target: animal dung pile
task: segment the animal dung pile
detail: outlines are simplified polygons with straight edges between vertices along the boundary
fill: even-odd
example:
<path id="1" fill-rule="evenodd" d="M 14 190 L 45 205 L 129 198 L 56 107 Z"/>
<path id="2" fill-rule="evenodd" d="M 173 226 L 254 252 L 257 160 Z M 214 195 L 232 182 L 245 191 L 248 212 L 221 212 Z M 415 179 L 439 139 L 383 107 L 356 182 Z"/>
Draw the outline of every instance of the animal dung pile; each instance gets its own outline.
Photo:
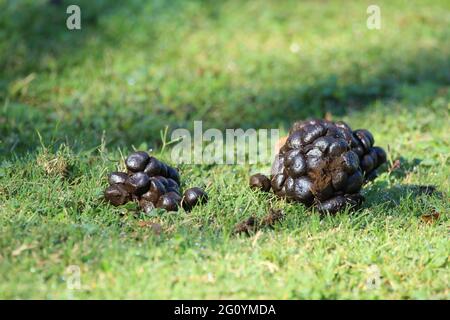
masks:
<path id="1" fill-rule="evenodd" d="M 360 190 L 365 182 L 376 178 L 378 167 L 386 162 L 386 154 L 383 149 L 374 145 L 373 135 L 366 129 L 353 130 L 344 122 L 333 122 L 325 120 L 309 120 L 294 123 L 284 144 L 275 157 L 271 172 L 270 188 L 267 183 L 268 178 L 260 174 L 255 175 L 250 178 L 250 186 L 265 191 L 272 189 L 277 196 L 309 206 L 314 206 L 321 212 L 335 213 L 347 207 L 356 208 L 362 203 L 363 199 Z"/>
<path id="2" fill-rule="evenodd" d="M 149 213 L 155 208 L 165 209 L 167 211 L 177 211 L 181 205 L 188 212 L 196 205 L 206 203 L 208 199 L 207 194 L 201 188 L 195 187 L 187 189 L 182 195 L 180 185 L 180 175 L 178 170 L 163 162 L 143 151 L 138 151 L 129 155 L 125 161 L 127 172 L 113 172 L 109 174 L 108 179 L 110 185 L 104 192 L 105 199 L 115 206 L 119 206 L 131 201 L 136 201 L 144 212 Z"/>

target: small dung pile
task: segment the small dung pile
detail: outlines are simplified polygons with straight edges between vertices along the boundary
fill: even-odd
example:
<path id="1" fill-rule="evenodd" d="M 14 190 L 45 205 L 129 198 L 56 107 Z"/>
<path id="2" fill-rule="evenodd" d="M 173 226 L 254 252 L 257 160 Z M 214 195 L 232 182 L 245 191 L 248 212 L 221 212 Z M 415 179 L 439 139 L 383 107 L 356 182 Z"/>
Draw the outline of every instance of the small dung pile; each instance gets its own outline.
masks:
<path id="1" fill-rule="evenodd" d="M 345 122 L 333 122 L 325 120 L 308 120 L 294 123 L 284 144 L 275 157 L 271 172 L 271 179 L 259 174 L 250 177 L 250 187 L 268 192 L 271 188 L 276 195 L 291 201 L 300 202 L 308 206 L 314 206 L 321 212 L 335 213 L 347 207 L 356 208 L 364 201 L 360 191 L 365 182 L 376 178 L 378 167 L 386 162 L 386 152 L 381 148 L 374 145 L 374 137 L 368 130 L 362 129 L 353 131 Z"/>
<path id="2" fill-rule="evenodd" d="M 155 208 L 165 209 L 167 211 L 177 211 L 181 205 L 188 212 L 197 204 L 203 204 L 207 202 L 208 196 L 201 188 L 195 187 L 186 190 L 181 197 L 180 180 L 180 176 L 178 170 L 172 167 L 143 151 L 137 151 L 128 156 L 125 162 L 127 168 L 127 172 L 114 172 L 110 173 L 108 179 L 110 186 L 105 190 L 104 195 L 105 199 L 115 206 L 119 206 L 131 201 L 136 201 L 144 212 L 149 213 Z"/>

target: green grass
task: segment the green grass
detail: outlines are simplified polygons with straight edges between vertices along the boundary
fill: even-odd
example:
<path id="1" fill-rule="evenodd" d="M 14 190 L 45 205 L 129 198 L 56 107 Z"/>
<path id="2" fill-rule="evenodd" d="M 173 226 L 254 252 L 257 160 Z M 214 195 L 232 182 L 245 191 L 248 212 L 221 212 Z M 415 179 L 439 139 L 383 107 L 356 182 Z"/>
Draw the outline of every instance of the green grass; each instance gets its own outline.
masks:
<path id="1" fill-rule="evenodd" d="M 367 1 L 282 1 L 253 2 L 225 1 L 129 1 L 117 4 L 107 1 L 68 1 L 82 6 L 82 31 L 68 31 L 65 27 L 65 6 L 55 7 L 44 1 L 0 1 L 0 298 L 288 298 L 449 299 L 449 195 L 450 7 L 448 1 L 377 1 L 382 13 L 382 30 L 376 31 L 366 29 Z M 184 186 L 204 185 L 210 196 L 209 203 L 192 211 L 144 216 L 132 204 L 115 208 L 100 201 L 108 174 L 133 147 L 155 150 L 157 155 L 170 162 L 170 150 L 161 152 L 160 130 L 181 127 L 192 129 L 194 120 L 203 120 L 203 128 L 279 128 L 285 131 L 293 120 L 327 115 L 347 121 L 353 128 L 363 127 L 373 131 L 377 144 L 389 150 L 390 161 L 400 159 L 401 169 L 388 173 L 386 165 L 380 177 L 363 190 L 367 200 L 358 213 L 322 217 L 299 204 L 290 204 L 266 194 L 250 191 L 246 183 L 253 172 L 268 172 L 270 164 L 223 166 L 181 165 Z M 232 235 L 234 225 L 251 215 L 264 216 L 270 204 L 285 210 L 286 218 L 272 229 L 264 229 L 249 237 Z M 81 290 L 67 290 L 67 267 L 77 264 L 81 271 Z M 419 195 L 414 185 L 435 185 L 441 194 Z M 379 268 L 379 286 L 366 287 L 371 270 Z M 440 212 L 439 220 L 427 225 L 420 217 L 433 211 Z M 160 236 L 139 222 L 157 222 L 163 227 Z"/>

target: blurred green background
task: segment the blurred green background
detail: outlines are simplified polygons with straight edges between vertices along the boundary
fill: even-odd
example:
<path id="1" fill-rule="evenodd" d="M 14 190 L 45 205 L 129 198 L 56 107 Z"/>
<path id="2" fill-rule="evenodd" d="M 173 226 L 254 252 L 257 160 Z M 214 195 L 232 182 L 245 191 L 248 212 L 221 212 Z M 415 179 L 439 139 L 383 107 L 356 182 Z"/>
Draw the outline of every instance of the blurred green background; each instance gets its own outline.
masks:
<path id="1" fill-rule="evenodd" d="M 0 0 L 0 298 L 150 298 L 393 299 L 449 299 L 449 213 L 450 7 L 449 0 L 378 1 L 226 1 L 96 1 Z M 161 129 L 192 128 L 194 120 L 203 120 L 203 128 L 279 128 L 284 132 L 294 120 L 323 117 L 346 121 L 354 128 L 368 128 L 374 135 L 377 144 L 388 151 L 389 163 L 382 168 L 380 177 L 362 190 L 367 201 L 355 215 L 321 216 L 303 206 L 248 189 L 249 174 L 269 171 L 270 164 L 225 166 L 181 165 L 182 187 L 205 186 L 211 201 L 189 212 L 142 214 L 133 203 L 115 208 L 101 201 L 108 171 L 120 169 L 123 158 L 132 148 L 153 149 L 159 158 L 171 162 L 168 149 L 162 150 Z M 248 237 L 233 235 L 235 224 L 252 216 L 263 217 L 270 206 L 283 209 L 286 218 L 272 229 L 267 228 Z M 68 4 L 80 5 L 82 30 L 69 31 L 66 26 Z M 366 25 L 368 5 L 377 4 L 381 10 L 381 30 L 369 30 Z M 81 287 L 75 291 L 68 288 L 71 264 L 80 269 Z M 376 287 L 367 286 L 374 268 L 379 276 Z M 437 192 L 423 192 L 425 185 L 433 185 Z"/>

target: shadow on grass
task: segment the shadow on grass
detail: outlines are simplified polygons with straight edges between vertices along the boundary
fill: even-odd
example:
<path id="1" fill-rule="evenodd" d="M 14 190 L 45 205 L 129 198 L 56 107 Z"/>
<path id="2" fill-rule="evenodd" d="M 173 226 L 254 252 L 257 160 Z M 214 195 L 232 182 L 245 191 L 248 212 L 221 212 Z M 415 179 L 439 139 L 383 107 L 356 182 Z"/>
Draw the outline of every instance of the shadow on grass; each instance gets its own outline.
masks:
<path id="1" fill-rule="evenodd" d="M 432 185 L 401 184 L 394 186 L 383 190 L 382 201 L 386 203 L 388 208 L 394 208 L 400 205 L 401 200 L 408 197 L 412 197 L 416 199 L 421 198 L 424 196 L 433 196 L 443 200 L 444 194 L 438 190 L 436 186 Z M 368 203 L 369 207 L 371 203 L 375 203 L 375 201 L 370 201 Z"/>
<path id="2" fill-rule="evenodd" d="M 420 90 L 420 80 L 423 76 L 433 89 L 424 91 L 414 103 L 408 103 L 408 108 L 414 108 L 425 103 L 436 97 L 436 92 L 439 88 L 447 86 L 449 82 L 443 73 L 434 72 L 442 66 L 434 64 L 430 61 L 430 71 L 420 73 L 411 65 L 407 66 L 411 77 L 397 77 L 394 81 L 391 75 L 379 75 L 367 84 L 357 86 L 349 85 L 342 87 L 337 86 L 334 81 L 320 81 L 311 86 L 306 86 L 299 83 L 298 87 L 287 89 L 283 92 L 267 90 L 256 95 L 248 94 L 246 101 L 231 99 L 222 111 L 206 113 L 200 118 L 195 109 L 191 112 L 174 112 L 169 109 L 151 111 L 133 106 L 125 109 L 117 103 L 112 105 L 108 102 L 94 106 L 96 112 L 94 116 L 80 116 L 75 107 L 61 118 L 54 111 L 43 108 L 32 108 L 26 104 L 10 102 L 0 107 L 0 123 L 6 123 L 0 130 L 3 137 L 0 147 L 0 153 L 7 154 L 13 152 L 19 154 L 32 151 L 39 145 L 37 130 L 46 142 L 59 140 L 73 145 L 75 149 L 89 149 L 101 143 L 102 135 L 106 130 L 109 146 L 129 147 L 146 141 L 156 148 L 160 146 L 160 132 L 167 125 L 171 130 L 181 126 L 192 130 L 193 120 L 204 120 L 203 130 L 213 126 L 220 129 L 233 128 L 276 128 L 281 125 L 288 128 L 293 121 L 305 118 L 322 117 L 329 111 L 336 117 L 342 116 L 353 110 L 363 110 L 376 100 L 403 101 L 406 97 L 402 96 L 400 89 L 407 85 L 410 91 L 414 91 L 415 85 Z M 185 108 L 181 105 L 173 107 Z M 386 107 L 386 113 L 391 111 Z M 329 76 L 334 79 L 338 76 Z"/>
<path id="3" fill-rule="evenodd" d="M 417 59 L 424 59 L 429 62 L 427 71 L 412 63 L 401 66 L 406 71 L 402 74 L 396 74 L 389 71 L 390 67 L 401 65 L 401 61 L 380 61 L 386 64 L 386 71 L 376 75 L 371 79 L 364 83 L 339 84 L 340 75 L 332 74 L 309 85 L 298 83 L 298 85 L 281 91 L 268 88 L 257 95 L 250 95 L 242 102 L 235 107 L 240 117 L 227 119 L 232 127 L 242 123 L 243 118 L 247 127 L 269 126 L 274 123 L 284 125 L 287 129 L 293 121 L 305 118 L 323 118 L 328 112 L 337 118 L 356 110 L 363 110 L 376 101 L 398 101 L 409 100 L 401 91 L 406 88 L 410 91 L 421 91 L 421 96 L 414 99 L 413 103 L 408 103 L 408 107 L 412 108 L 421 105 L 437 95 L 434 89 L 444 88 L 450 84 L 450 65 L 444 62 L 442 58 L 423 52 Z M 253 106 L 253 110 L 248 110 L 249 106 Z"/>

